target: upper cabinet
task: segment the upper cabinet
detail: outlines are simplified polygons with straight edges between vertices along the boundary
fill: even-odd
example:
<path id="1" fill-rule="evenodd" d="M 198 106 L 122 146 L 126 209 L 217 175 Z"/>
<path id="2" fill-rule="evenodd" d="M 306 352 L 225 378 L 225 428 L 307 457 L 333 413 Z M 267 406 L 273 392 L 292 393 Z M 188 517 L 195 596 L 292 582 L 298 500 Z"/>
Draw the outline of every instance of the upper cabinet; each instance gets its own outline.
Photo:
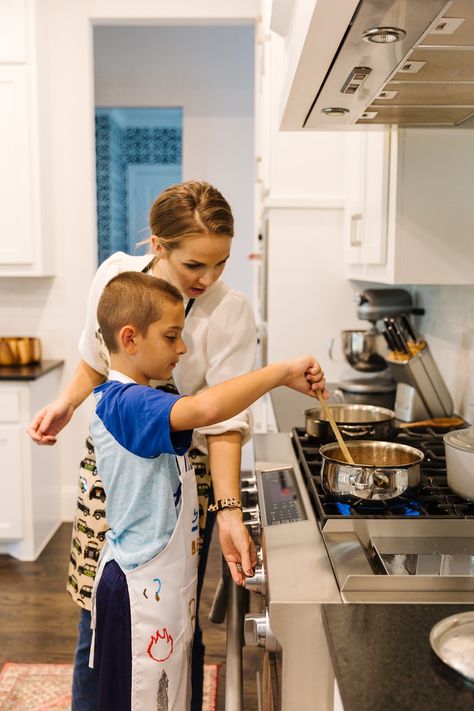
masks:
<path id="1" fill-rule="evenodd" d="M 392 284 L 474 284 L 474 210 L 472 206 L 474 177 L 474 132 L 469 130 L 435 129 L 399 129 L 393 128 L 374 132 L 353 132 L 346 135 L 346 172 L 345 245 L 346 275 L 350 278 Z"/>
<path id="2" fill-rule="evenodd" d="M 36 91 L 38 63 L 38 54 L 35 41 L 35 3 L 31 0 L 0 0 L 0 152 L 2 156 L 0 167 L 0 189 L 2 197 L 2 209 L 0 213 L 0 276 L 48 276 L 52 274 L 52 254 L 42 219 L 40 189 L 40 130 L 38 96 Z"/>

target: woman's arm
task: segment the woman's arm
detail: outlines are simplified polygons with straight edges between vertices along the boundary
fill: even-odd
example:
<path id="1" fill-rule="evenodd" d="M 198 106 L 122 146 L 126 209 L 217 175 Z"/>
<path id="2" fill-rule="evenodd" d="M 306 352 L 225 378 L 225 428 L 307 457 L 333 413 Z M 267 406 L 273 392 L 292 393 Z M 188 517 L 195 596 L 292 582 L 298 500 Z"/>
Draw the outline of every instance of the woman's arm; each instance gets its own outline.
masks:
<path id="1" fill-rule="evenodd" d="M 257 558 L 255 546 L 242 519 L 242 513 L 239 508 L 221 510 L 217 515 L 217 520 L 219 527 L 219 537 L 221 549 L 235 583 L 243 584 L 245 577 L 253 575 L 253 568 L 256 564 Z M 215 500 L 231 497 L 240 498 L 240 482 L 242 437 L 240 433 L 232 431 L 217 435 L 207 435 L 207 442 Z M 237 568 L 237 562 L 242 566 L 242 573 Z"/>
<path id="2" fill-rule="evenodd" d="M 57 440 L 57 435 L 69 422 L 75 410 L 81 404 L 97 385 L 104 381 L 104 375 L 96 371 L 83 360 L 81 359 L 71 380 L 56 400 L 42 408 L 35 416 L 26 431 L 35 443 L 42 445 L 54 445 Z"/>

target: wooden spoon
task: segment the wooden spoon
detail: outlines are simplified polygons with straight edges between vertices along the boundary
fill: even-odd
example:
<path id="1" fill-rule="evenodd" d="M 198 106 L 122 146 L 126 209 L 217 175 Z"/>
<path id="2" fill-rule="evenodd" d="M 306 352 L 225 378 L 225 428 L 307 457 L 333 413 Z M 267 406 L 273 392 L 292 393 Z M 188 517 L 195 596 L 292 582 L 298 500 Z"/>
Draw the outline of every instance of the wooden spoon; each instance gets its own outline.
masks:
<path id="1" fill-rule="evenodd" d="M 329 422 L 339 444 L 341 448 L 343 454 L 347 462 L 351 464 L 355 464 L 355 463 L 343 439 L 339 429 L 333 417 L 332 413 L 323 396 L 321 391 L 317 389 L 316 393 L 324 412 L 326 417 Z"/>
<path id="2" fill-rule="evenodd" d="M 398 428 L 406 428 L 427 426 L 438 427 L 458 427 L 464 425 L 464 420 L 459 417 L 440 417 L 436 418 L 411 422 L 403 422 L 399 423 Z"/>

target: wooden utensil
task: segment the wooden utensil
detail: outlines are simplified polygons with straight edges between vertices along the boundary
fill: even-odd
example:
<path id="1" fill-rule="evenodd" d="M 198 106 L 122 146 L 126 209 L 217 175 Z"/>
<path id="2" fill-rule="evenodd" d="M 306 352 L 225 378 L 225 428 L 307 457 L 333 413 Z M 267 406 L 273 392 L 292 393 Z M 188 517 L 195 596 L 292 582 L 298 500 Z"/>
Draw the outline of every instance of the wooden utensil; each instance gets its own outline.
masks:
<path id="1" fill-rule="evenodd" d="M 320 390 L 317 390 L 316 393 L 325 414 L 325 415 L 329 422 L 343 453 L 344 457 L 348 463 L 355 464 L 343 439 L 339 429 L 333 417 L 332 413 L 323 396 Z"/>
<path id="2" fill-rule="evenodd" d="M 398 428 L 407 428 L 427 426 L 438 427 L 457 427 L 461 426 L 465 424 L 463 419 L 459 417 L 439 417 L 436 418 L 412 422 L 402 422 L 398 424 Z"/>

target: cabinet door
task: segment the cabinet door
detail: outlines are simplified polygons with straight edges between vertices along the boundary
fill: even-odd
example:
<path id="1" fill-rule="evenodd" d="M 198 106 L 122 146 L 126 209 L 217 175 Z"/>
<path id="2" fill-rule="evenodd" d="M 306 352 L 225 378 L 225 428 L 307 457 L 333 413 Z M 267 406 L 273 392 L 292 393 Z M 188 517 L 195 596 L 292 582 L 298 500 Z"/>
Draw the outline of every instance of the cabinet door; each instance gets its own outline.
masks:
<path id="1" fill-rule="evenodd" d="M 386 260 L 388 219 L 388 204 L 390 153 L 390 132 L 385 130 L 366 132 L 356 132 L 348 134 L 346 145 L 346 162 L 345 249 L 345 259 L 348 264 L 384 264 Z"/>
<path id="2" fill-rule="evenodd" d="M 2 208 L 0 212 L 0 265 L 31 265 L 34 261 L 34 193 L 33 189 L 34 179 L 29 118 L 28 93 L 28 68 L 21 66 L 6 66 L 0 66 L 0 152 L 2 159 L 0 166 L 0 193 L 2 197 Z"/>
<path id="3" fill-rule="evenodd" d="M 1 424 L 0 430 L 0 539 L 10 539 L 21 538 L 23 534 L 23 518 L 21 454 L 21 425 L 13 425 Z"/>

